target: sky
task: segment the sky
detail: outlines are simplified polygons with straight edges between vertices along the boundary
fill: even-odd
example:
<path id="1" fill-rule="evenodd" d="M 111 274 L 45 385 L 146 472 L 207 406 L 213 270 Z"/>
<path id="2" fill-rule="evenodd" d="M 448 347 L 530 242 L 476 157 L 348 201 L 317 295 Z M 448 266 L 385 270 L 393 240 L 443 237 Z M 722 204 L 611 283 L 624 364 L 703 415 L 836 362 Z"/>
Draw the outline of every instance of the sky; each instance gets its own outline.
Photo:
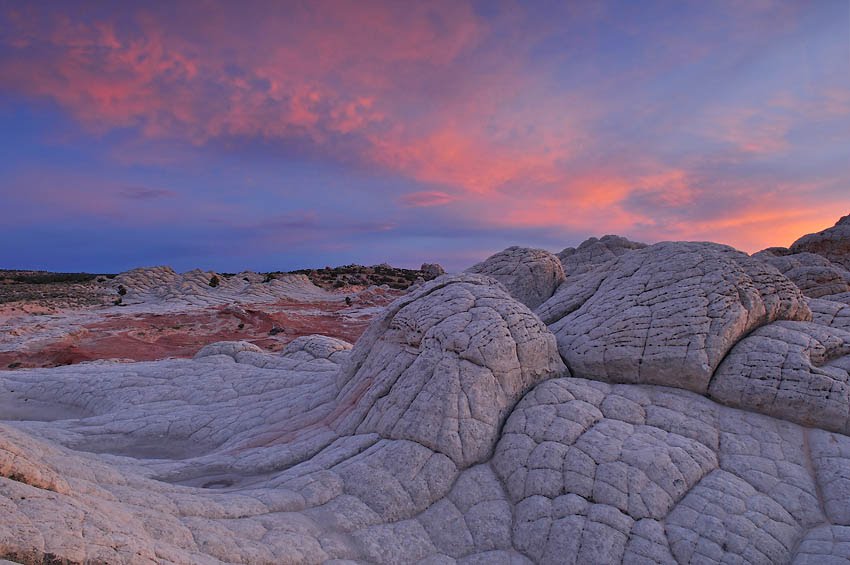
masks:
<path id="1" fill-rule="evenodd" d="M 427 260 L 458 271 L 512 244 L 556 251 L 611 232 L 640 241 L 711 240 L 752 252 L 828 227 L 850 211 L 850 0 L 630 1 L 338 1 L 28 2 L 0 0 L 0 267 L 116 273 L 136 266 L 168 264 L 182 271 L 197 267 L 227 272 L 283 270 L 355 263 L 416 267 Z"/>

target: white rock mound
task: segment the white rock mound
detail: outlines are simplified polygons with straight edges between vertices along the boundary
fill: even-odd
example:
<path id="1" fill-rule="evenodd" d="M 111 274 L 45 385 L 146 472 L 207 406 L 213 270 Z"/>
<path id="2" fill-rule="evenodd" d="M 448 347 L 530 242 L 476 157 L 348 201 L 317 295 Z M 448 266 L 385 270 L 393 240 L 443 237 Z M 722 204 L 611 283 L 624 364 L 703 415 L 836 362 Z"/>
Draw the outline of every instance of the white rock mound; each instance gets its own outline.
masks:
<path id="1" fill-rule="evenodd" d="M 545 250 L 513 246 L 506 249 L 469 268 L 467 272 L 487 275 L 503 284 L 514 298 L 533 309 L 548 299 L 565 279 L 563 267 L 557 257 Z"/>
<path id="2" fill-rule="evenodd" d="M 631 241 L 624 237 L 615 235 L 606 235 L 601 238 L 590 238 L 581 243 L 577 248 L 566 248 L 557 254 L 564 268 L 565 274 L 569 277 L 585 274 L 594 270 L 599 266 L 614 260 L 631 251 L 647 247 L 647 244 Z"/>
<path id="3" fill-rule="evenodd" d="M 553 336 L 529 310 L 509 297 L 499 284 L 486 277 L 465 274 L 443 276 L 426 285 L 419 291 L 394 303 L 370 327 L 358 342 L 339 377 L 342 404 L 353 404 L 337 426 L 341 433 L 379 433 L 383 437 L 410 440 L 449 456 L 460 468 L 485 460 L 493 448 L 505 417 L 525 392 L 538 382 L 565 372 Z"/>
<path id="4" fill-rule="evenodd" d="M 820 446 L 821 434 L 778 420 L 721 406 L 693 393 L 662 387 L 634 385 L 614 385 L 568 377 L 546 381 L 524 398 L 507 421 L 492 464 L 514 506 L 513 545 L 535 563 L 801 563 L 810 558 L 848 558 L 848 548 L 810 543 L 803 546 L 801 540 L 822 539 L 834 531 L 840 536 L 847 518 L 837 512 L 824 516 L 818 491 L 830 480 L 815 457 L 825 457 L 829 445 Z M 846 469 L 848 454 L 843 454 L 835 465 Z M 841 487 L 830 485 L 828 497 L 835 496 Z M 811 457 L 804 444 L 814 447 Z"/>
<path id="5" fill-rule="evenodd" d="M 801 253 L 806 252 L 818 254 L 826 258 L 830 261 L 850 271 L 850 215 L 843 217 L 832 227 L 817 233 L 805 235 L 793 243 L 788 249 L 793 253 Z"/>
<path id="6" fill-rule="evenodd" d="M 734 344 L 753 329 L 776 320 L 810 320 L 811 312 L 799 289 L 773 268 L 729 247 L 710 243 L 664 242 L 624 255 L 601 273 L 576 298 L 559 291 L 549 301 L 556 305 L 569 304 L 561 310 L 562 317 L 552 322 L 551 308 L 546 319 L 558 340 L 559 351 L 575 375 L 612 382 L 661 384 L 704 393 L 715 369 Z M 545 304 L 537 310 L 546 310 L 549 305 Z"/>
<path id="7" fill-rule="evenodd" d="M 340 339 L 321 335 L 310 335 L 299 337 L 287 344 L 281 352 L 281 356 L 293 359 L 307 361 L 318 359 L 324 359 L 340 363 L 347 358 L 352 348 L 352 344 Z"/>
<path id="8" fill-rule="evenodd" d="M 753 256 L 775 267 L 784 275 L 797 285 L 806 296 L 813 298 L 820 298 L 850 292 L 850 272 L 820 255 L 806 252 L 800 253 L 783 253 L 779 251 L 766 250 L 755 254 Z"/>
<path id="9" fill-rule="evenodd" d="M 808 426 L 817 427 L 846 434 L 850 432 L 850 332 L 808 322 L 777 322 L 757 329 L 738 343 L 730 352 L 718 368 L 711 382 L 709 393 L 711 397 L 727 405 L 752 410 Z"/>

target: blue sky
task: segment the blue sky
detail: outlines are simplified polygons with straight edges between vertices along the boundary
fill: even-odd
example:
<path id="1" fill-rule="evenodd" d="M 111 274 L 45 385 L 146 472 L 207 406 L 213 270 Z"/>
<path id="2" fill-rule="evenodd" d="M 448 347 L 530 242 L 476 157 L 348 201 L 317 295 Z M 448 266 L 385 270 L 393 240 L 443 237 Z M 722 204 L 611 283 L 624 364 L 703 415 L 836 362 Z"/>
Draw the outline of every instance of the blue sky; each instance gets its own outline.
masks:
<path id="1" fill-rule="evenodd" d="M 390 263 L 411 268 L 433 260 L 457 270 L 513 243 L 557 250 L 609 232 L 648 242 L 672 239 L 721 241 L 751 252 L 830 225 L 850 207 L 850 1 L 816 2 L 457 2 L 324 2 L 172 3 L 0 2 L 0 201 L 5 212 L 0 223 L 0 267 L 114 272 L 142 265 L 169 264 L 177 268 L 281 270 L 348 263 Z"/>

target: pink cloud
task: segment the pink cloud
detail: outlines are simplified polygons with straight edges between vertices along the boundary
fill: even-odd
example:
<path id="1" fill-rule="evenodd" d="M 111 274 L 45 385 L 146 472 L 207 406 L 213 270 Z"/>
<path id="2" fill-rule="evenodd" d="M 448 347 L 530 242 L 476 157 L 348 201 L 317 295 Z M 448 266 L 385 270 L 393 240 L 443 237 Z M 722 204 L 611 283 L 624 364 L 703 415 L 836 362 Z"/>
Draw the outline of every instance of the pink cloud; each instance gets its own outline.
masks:
<path id="1" fill-rule="evenodd" d="M 144 141 L 201 147 L 232 137 L 298 143 L 326 158 L 343 158 L 447 190 L 422 190 L 396 199 L 404 207 L 464 207 L 492 226 L 511 228 L 554 227 L 593 232 L 638 230 L 648 238 L 712 238 L 723 233 L 733 243 L 750 249 L 766 238 L 759 236 L 775 221 L 771 234 L 803 227 L 803 218 L 777 212 L 790 204 L 780 198 L 762 200 L 758 206 L 743 205 L 724 220 L 691 220 L 687 208 L 699 205 L 695 188 L 701 179 L 683 162 L 666 162 L 641 146 L 643 130 L 624 141 L 603 130 L 610 110 L 629 97 L 619 92 L 628 81 L 649 80 L 660 70 L 649 65 L 598 78 L 601 92 L 617 91 L 612 100 L 598 100 L 591 87 L 559 88 L 553 68 L 533 69 L 526 58 L 532 40 L 517 31 L 502 50 L 480 50 L 496 32 L 492 21 L 484 20 L 468 3 L 448 1 L 432 3 L 335 2 L 321 14 L 312 5 L 266 4 L 262 15 L 227 4 L 212 5 L 201 18 L 184 4 L 165 15 L 148 8 L 129 14 L 75 19 L 22 4 L 11 17 L 0 62 L 0 88 L 53 101 L 94 132 L 137 126 Z M 787 151 L 796 111 L 811 110 L 794 97 L 777 95 L 777 102 L 765 108 L 739 104 L 701 106 L 685 122 L 689 135 L 728 146 L 747 157 L 766 157 Z M 666 72 L 687 60 L 711 56 L 708 45 L 680 40 L 668 61 L 660 68 Z M 115 159 L 171 164 L 171 151 L 142 153 L 131 143 L 114 149 Z M 629 198 L 648 192 L 659 208 L 680 210 L 687 220 L 658 220 L 659 210 L 636 210 L 628 205 Z M 822 93 L 832 115 L 847 113 L 848 97 L 839 88 Z M 802 196 L 795 204 L 822 223 L 836 212 L 807 204 Z M 721 187 L 730 201 L 748 190 L 773 191 L 769 182 L 761 180 L 749 188 Z M 634 118 L 637 125 L 651 122 L 657 108 L 638 106 Z M 94 212 L 121 214 L 119 204 L 89 205 Z M 746 19 L 736 27 L 736 41 L 750 34 Z M 522 17 L 520 7 L 504 18 Z"/>

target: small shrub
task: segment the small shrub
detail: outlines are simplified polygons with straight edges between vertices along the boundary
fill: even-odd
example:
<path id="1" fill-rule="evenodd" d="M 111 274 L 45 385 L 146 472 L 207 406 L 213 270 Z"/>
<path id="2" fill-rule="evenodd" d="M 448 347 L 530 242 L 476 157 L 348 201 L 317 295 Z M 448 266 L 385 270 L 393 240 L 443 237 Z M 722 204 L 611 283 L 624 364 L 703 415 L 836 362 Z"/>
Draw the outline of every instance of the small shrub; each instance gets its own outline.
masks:
<path id="1" fill-rule="evenodd" d="M 217 275 L 213 275 L 210 280 L 208 284 L 209 284 L 209 286 L 214 288 L 219 286 L 220 282 L 220 280 L 218 276 Z"/>
<path id="2" fill-rule="evenodd" d="M 119 285 L 117 291 L 120 296 L 123 296 L 127 294 L 127 290 L 123 285 Z"/>

